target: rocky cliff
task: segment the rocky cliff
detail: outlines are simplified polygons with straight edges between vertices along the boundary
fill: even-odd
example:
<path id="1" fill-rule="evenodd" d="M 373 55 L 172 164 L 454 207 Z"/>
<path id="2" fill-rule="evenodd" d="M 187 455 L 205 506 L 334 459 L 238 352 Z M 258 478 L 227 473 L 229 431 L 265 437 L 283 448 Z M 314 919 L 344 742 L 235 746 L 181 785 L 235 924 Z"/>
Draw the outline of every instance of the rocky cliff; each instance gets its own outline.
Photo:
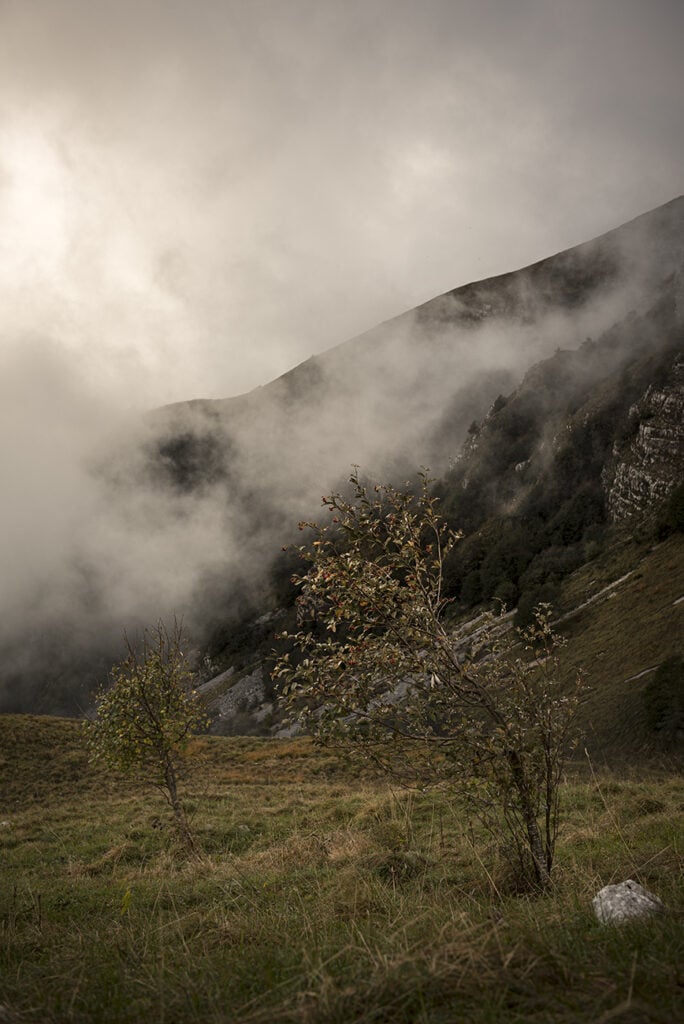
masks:
<path id="1" fill-rule="evenodd" d="M 608 514 L 613 522 L 645 516 L 665 500 L 674 487 L 684 480 L 684 355 L 680 352 L 675 356 L 669 378 L 662 383 L 649 385 L 638 402 L 630 408 L 628 430 L 634 436 L 613 446 L 613 459 L 604 472 L 603 481 L 606 489 Z"/>

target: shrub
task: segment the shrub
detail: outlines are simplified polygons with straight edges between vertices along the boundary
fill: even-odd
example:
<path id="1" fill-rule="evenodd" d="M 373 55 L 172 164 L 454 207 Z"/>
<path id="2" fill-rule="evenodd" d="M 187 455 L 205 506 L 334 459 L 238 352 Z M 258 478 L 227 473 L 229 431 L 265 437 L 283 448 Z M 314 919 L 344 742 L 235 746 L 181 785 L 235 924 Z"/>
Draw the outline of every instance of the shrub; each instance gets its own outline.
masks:
<path id="1" fill-rule="evenodd" d="M 310 569 L 296 579 L 303 630 L 283 637 L 294 647 L 279 658 L 274 673 L 299 710 L 304 721 L 321 742 L 335 742 L 361 752 L 390 774 L 426 785 L 457 786 L 475 812 L 494 829 L 507 827 L 525 879 L 542 889 L 549 884 L 559 817 L 559 787 L 565 749 L 579 696 L 579 684 L 569 695 L 561 692 L 555 649 L 561 641 L 551 630 L 546 609 L 537 609 L 532 626 L 517 633 L 490 614 L 464 649 L 459 648 L 443 619 L 449 600 L 443 595 L 443 561 L 458 539 L 440 517 L 425 475 L 418 496 L 379 484 L 369 491 L 354 473 L 351 500 L 337 493 L 323 500 L 332 520 L 328 526 L 302 523 L 315 534 L 311 546 L 298 548 Z"/>
<path id="2" fill-rule="evenodd" d="M 185 658 L 181 628 L 176 622 L 170 634 L 160 621 L 152 630 L 145 630 L 140 644 L 134 645 L 127 640 L 128 657 L 110 671 L 110 685 L 101 689 L 97 695 L 97 716 L 94 721 L 86 723 L 87 738 L 91 759 L 111 769 L 133 773 L 162 792 L 170 804 L 180 837 L 188 848 L 195 847 L 179 792 L 179 782 L 183 775 L 185 749 L 192 735 L 207 724 L 206 715 L 191 684 L 192 677 Z"/>
<path id="3" fill-rule="evenodd" d="M 532 624 L 535 618 L 535 610 L 540 604 L 553 605 L 558 595 L 558 585 L 552 582 L 548 582 L 539 586 L 523 591 L 520 596 L 514 620 L 515 627 L 524 628 Z"/>

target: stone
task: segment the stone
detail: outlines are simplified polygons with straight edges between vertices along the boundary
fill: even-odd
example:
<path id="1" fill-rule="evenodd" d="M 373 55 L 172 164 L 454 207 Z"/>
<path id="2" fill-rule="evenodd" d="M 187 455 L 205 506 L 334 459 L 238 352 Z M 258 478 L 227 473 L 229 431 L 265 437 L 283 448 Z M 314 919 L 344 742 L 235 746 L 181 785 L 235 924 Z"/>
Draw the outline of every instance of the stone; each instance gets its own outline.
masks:
<path id="1" fill-rule="evenodd" d="M 629 920 L 665 912 L 665 907 L 661 900 L 638 883 L 630 879 L 619 884 L 607 885 L 599 891 L 592 901 L 594 911 L 599 922 L 605 924 L 619 923 Z"/>
<path id="2" fill-rule="evenodd" d="M 218 700 L 218 708 L 219 716 L 230 718 L 241 710 L 252 711 L 265 701 L 265 686 L 263 678 L 263 663 L 259 662 L 252 672 L 239 680 Z"/>
<path id="3" fill-rule="evenodd" d="M 662 504 L 684 475 L 684 361 L 678 353 L 671 367 L 668 379 L 659 386 L 649 385 L 639 401 L 629 410 L 629 419 L 636 427 L 636 436 L 621 445 L 615 445 L 612 458 L 603 470 L 602 479 L 607 495 L 607 505 L 610 518 L 615 522 L 648 514 L 655 504 Z"/>

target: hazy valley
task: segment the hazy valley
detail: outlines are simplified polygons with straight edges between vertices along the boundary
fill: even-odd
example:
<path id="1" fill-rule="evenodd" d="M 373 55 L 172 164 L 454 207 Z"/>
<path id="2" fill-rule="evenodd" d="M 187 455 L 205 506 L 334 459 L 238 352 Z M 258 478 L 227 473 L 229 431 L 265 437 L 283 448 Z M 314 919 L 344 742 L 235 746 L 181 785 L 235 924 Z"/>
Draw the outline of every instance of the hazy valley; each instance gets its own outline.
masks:
<path id="1" fill-rule="evenodd" d="M 670 1024 L 682 1009 L 682 807 L 684 548 L 684 372 L 682 271 L 684 200 L 680 199 L 596 240 L 512 274 L 457 289 L 303 364 L 269 385 L 237 398 L 168 406 L 72 451 L 67 504 L 56 506 L 31 560 L 13 562 L 1 628 L 0 841 L 5 883 L 0 889 L 0 1019 L 8 1024 L 150 1020 L 309 1024 L 531 1021 L 554 1024 L 622 1019 L 640 1024 Z M 441 510 L 462 535 L 444 565 L 454 643 L 478 629 L 488 608 L 508 607 L 502 629 L 526 624 L 539 600 L 552 604 L 555 627 L 568 641 L 560 652 L 560 683 L 569 689 L 581 668 L 588 684 L 576 721 L 578 738 L 559 780 L 562 813 L 552 882 L 543 895 L 523 881 L 502 831 L 471 817 L 464 794 L 449 786 L 409 788 L 302 736 L 288 721 L 271 673 L 280 631 L 296 626 L 297 520 L 318 514 L 321 494 L 344 485 L 353 462 L 369 480 L 415 480 L 416 468 L 429 464 Z M 177 614 L 192 634 L 194 680 L 211 716 L 210 735 L 195 736 L 184 754 L 183 797 L 196 844 L 190 856 L 157 791 L 89 760 L 84 737 L 94 689 L 122 653 L 121 632 Z M 666 912 L 616 927 L 598 924 L 590 903 L 600 886 L 629 877 L 658 894 Z"/>
<path id="2" fill-rule="evenodd" d="M 3 653 L 2 705 L 5 709 L 83 713 L 93 687 L 120 653 L 121 633 L 161 617 L 182 616 L 197 648 L 204 677 L 234 668 L 233 679 L 258 669 L 273 641 L 272 615 L 288 615 L 291 565 L 279 549 L 294 538 L 297 521 L 315 514 L 321 494 L 343 483 L 353 463 L 370 479 L 405 479 L 429 465 L 451 524 L 466 533 L 450 571 L 456 613 L 467 616 L 480 602 L 500 598 L 510 607 L 538 592 L 554 598 L 561 580 L 587 561 L 619 523 L 632 533 L 640 522 L 660 517 L 681 474 L 682 270 L 684 203 L 681 198 L 593 241 L 516 272 L 456 289 L 302 364 L 267 386 L 226 401 L 195 401 L 165 408 L 73 455 L 68 494 L 49 514 L 55 523 L 24 556 L 16 551 L 16 580 L 9 574 L 0 640 Z"/>

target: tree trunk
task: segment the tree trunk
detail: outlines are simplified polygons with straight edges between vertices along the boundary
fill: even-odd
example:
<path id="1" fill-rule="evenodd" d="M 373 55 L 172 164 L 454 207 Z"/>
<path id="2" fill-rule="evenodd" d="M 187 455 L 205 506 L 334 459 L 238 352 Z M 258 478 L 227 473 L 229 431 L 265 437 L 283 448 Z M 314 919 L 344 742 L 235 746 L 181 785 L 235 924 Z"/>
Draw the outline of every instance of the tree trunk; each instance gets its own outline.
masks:
<path id="1" fill-rule="evenodd" d="M 520 801 L 520 810 L 525 827 L 527 838 L 527 844 L 533 863 L 535 875 L 535 880 L 542 890 L 546 889 L 550 883 L 550 869 L 548 865 L 543 842 L 533 803 L 530 796 L 529 789 L 520 757 L 516 751 L 509 751 L 508 757 L 514 782 Z"/>
<path id="2" fill-rule="evenodd" d="M 532 808 L 524 803 L 521 808 L 527 832 L 529 849 L 534 863 L 536 880 L 542 889 L 546 889 L 550 883 L 550 873 L 548 868 L 541 835 L 537 821 Z"/>
<path id="3" fill-rule="evenodd" d="M 189 853 L 195 853 L 195 845 L 187 820 L 183 806 L 178 795 L 176 772 L 172 763 L 167 761 L 164 771 L 166 788 L 168 793 L 169 799 L 174 815 L 178 832 Z"/>

